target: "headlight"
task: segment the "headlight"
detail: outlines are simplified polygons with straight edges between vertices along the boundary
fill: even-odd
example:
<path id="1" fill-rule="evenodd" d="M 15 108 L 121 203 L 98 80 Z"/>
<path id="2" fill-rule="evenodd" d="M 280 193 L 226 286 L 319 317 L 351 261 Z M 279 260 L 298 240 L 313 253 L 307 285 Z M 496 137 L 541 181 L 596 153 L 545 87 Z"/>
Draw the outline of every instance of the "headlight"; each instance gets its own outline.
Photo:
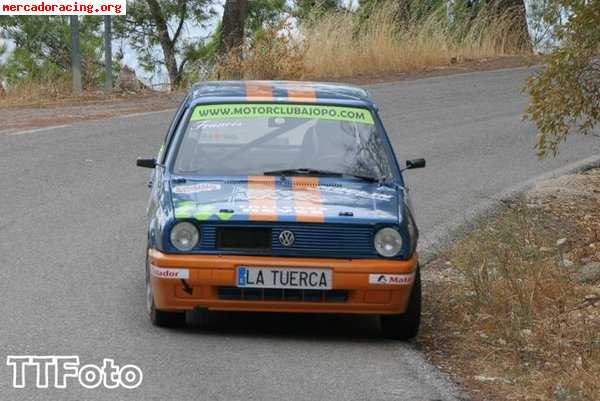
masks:
<path id="1" fill-rule="evenodd" d="M 192 223 L 186 222 L 183 222 L 175 224 L 171 230 L 170 237 L 171 242 L 174 247 L 181 251 L 188 251 L 194 248 L 198 244 L 199 238 L 199 233 L 196 227 Z"/>
<path id="2" fill-rule="evenodd" d="M 401 251 L 403 242 L 400 233 L 396 230 L 390 227 L 386 227 L 378 231 L 375 236 L 374 243 L 376 250 L 381 256 L 388 257 L 394 257 Z"/>

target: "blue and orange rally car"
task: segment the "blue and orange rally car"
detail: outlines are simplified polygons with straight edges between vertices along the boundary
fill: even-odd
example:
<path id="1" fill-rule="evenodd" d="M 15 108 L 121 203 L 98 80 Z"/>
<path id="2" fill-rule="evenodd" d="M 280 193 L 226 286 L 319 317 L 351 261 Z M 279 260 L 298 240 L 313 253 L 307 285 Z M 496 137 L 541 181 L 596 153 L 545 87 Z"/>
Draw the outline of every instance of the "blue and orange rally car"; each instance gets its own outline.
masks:
<path id="1" fill-rule="evenodd" d="M 226 81 L 201 83 L 193 87 L 176 113 L 157 159 L 138 159 L 137 166 L 154 168 L 148 212 L 147 305 L 152 322 L 162 327 L 185 322 L 184 312 L 193 310 L 202 315 L 210 310 L 279 312 L 379 314 L 383 333 L 391 338 L 406 339 L 417 335 L 420 318 L 421 289 L 416 250 L 418 233 L 399 166 L 375 106 L 366 90 L 346 85 L 300 82 Z M 424 167 L 425 160 L 408 161 L 406 168 Z"/>

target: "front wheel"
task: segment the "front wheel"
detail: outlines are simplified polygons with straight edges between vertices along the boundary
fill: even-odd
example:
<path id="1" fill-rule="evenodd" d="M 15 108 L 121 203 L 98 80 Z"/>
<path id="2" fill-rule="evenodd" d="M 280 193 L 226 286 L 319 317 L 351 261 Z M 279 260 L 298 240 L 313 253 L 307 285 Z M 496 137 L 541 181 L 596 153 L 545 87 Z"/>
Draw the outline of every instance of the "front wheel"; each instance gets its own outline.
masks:
<path id="1" fill-rule="evenodd" d="M 388 338 L 399 340 L 409 340 L 417 336 L 419 330 L 421 313 L 421 290 L 420 269 L 418 265 L 415 275 L 415 281 L 413 285 L 406 311 L 402 314 L 384 315 L 380 315 L 380 322 L 383 335 Z"/>
<path id="2" fill-rule="evenodd" d="M 153 292 L 150 279 L 150 273 L 148 261 L 146 261 L 146 302 L 147 312 L 153 325 L 161 327 L 177 327 L 185 324 L 185 312 L 169 312 L 156 309 Z"/>

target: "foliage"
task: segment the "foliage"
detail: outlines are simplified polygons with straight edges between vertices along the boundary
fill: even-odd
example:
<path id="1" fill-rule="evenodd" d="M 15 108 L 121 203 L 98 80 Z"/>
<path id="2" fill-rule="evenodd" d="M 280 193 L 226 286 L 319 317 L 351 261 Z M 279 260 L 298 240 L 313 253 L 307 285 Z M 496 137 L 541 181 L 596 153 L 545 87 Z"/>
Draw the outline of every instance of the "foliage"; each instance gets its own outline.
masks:
<path id="1" fill-rule="evenodd" d="M 191 62 L 184 73 L 184 84 L 192 83 L 198 80 L 205 80 L 212 76 L 220 75 L 230 76 L 236 68 L 240 66 L 241 61 L 241 54 L 232 54 L 231 50 L 223 56 L 217 57 L 222 33 L 223 21 L 221 21 L 209 39 L 200 43 L 192 50 L 196 53 L 189 57 Z M 262 40 L 269 41 L 273 26 L 284 23 L 285 17 L 289 12 L 289 8 L 285 0 L 253 0 L 248 3 L 245 12 L 244 30 L 247 44 L 262 42 Z M 271 50 L 276 51 L 281 46 L 277 46 Z M 234 53 L 239 51 L 235 48 Z M 227 66 L 224 64 L 232 64 Z"/>
<path id="2" fill-rule="evenodd" d="M 487 0 L 457 0 L 452 2 L 449 6 L 449 10 L 453 18 L 460 21 L 467 19 L 472 19 L 480 12 L 482 8 L 486 6 Z"/>
<path id="3" fill-rule="evenodd" d="M 539 156 L 544 157 L 550 154 L 557 156 L 560 146 L 572 132 L 586 135 L 591 133 L 600 119 L 600 60 L 598 59 L 600 47 L 600 2 L 581 0 L 552 0 L 543 17 L 546 22 L 551 25 L 561 20 L 564 15 L 568 15 L 567 21 L 554 29 L 555 44 L 552 51 L 544 57 L 544 68 L 527 82 L 530 96 L 530 103 L 525 117 L 535 123 L 538 129 L 536 149 Z"/>
<path id="4" fill-rule="evenodd" d="M 285 13 L 289 12 L 289 8 L 286 3 L 286 0 L 255 0 L 249 2 L 247 13 L 246 25 L 246 35 L 250 37 L 262 35 L 265 30 L 276 25 Z"/>
<path id="5" fill-rule="evenodd" d="M 255 36 L 252 40 L 239 51 L 230 51 L 224 60 L 219 63 L 211 78 L 216 79 L 300 79 L 306 74 L 306 67 L 304 63 L 305 50 L 292 36 L 292 28 L 288 22 L 278 21 L 277 23 L 265 26 L 262 30 L 260 35 Z"/>
<path id="6" fill-rule="evenodd" d="M 404 27 L 412 21 L 417 20 L 421 20 L 438 10 L 443 6 L 445 7 L 445 0 L 359 0 L 359 6 L 357 10 L 357 15 L 360 20 L 367 23 L 372 17 L 377 16 L 380 9 L 386 9 L 386 11 L 391 12 L 394 20 L 400 29 Z"/>
<path id="7" fill-rule="evenodd" d="M 316 17 L 320 17 L 332 11 L 340 10 L 342 8 L 340 0 L 295 0 L 294 14 L 301 20 L 313 19 Z"/>
<path id="8" fill-rule="evenodd" d="M 148 71 L 153 71 L 159 66 L 164 65 L 167 69 L 172 86 L 179 86 L 186 63 L 192 61 L 202 53 L 204 41 L 182 40 L 182 33 L 186 25 L 190 23 L 205 26 L 209 18 L 213 16 L 212 0 L 146 0 L 128 3 L 127 15 L 115 18 L 115 36 L 126 39 L 132 47 L 138 52 L 140 65 Z M 160 46 L 162 50 L 162 56 L 157 55 L 154 50 L 156 46 Z"/>
<path id="9" fill-rule="evenodd" d="M 0 38 L 10 41 L 17 47 L 9 56 L 5 64 L 0 66 L 0 74 L 7 82 L 10 87 L 25 81 L 42 81 L 60 80 L 70 72 L 70 38 L 69 17 L 63 16 L 0 16 Z M 83 16 L 80 20 L 80 46 L 82 57 L 82 67 L 84 86 L 89 87 L 98 83 L 103 76 L 103 70 L 101 61 L 102 37 L 99 29 L 102 19 L 98 17 Z M 5 48 L 0 50 L 0 55 L 8 50 Z"/>

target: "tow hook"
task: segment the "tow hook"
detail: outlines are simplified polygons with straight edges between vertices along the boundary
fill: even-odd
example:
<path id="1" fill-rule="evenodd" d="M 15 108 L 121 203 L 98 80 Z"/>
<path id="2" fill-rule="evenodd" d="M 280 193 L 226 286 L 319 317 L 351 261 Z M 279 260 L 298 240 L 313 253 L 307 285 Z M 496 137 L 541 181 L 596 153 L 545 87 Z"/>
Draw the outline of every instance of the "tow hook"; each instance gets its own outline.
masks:
<path id="1" fill-rule="evenodd" d="M 181 281 L 183 286 L 183 290 L 190 295 L 192 295 L 193 291 L 193 287 L 190 286 L 185 280 L 186 279 L 181 279 Z"/>

